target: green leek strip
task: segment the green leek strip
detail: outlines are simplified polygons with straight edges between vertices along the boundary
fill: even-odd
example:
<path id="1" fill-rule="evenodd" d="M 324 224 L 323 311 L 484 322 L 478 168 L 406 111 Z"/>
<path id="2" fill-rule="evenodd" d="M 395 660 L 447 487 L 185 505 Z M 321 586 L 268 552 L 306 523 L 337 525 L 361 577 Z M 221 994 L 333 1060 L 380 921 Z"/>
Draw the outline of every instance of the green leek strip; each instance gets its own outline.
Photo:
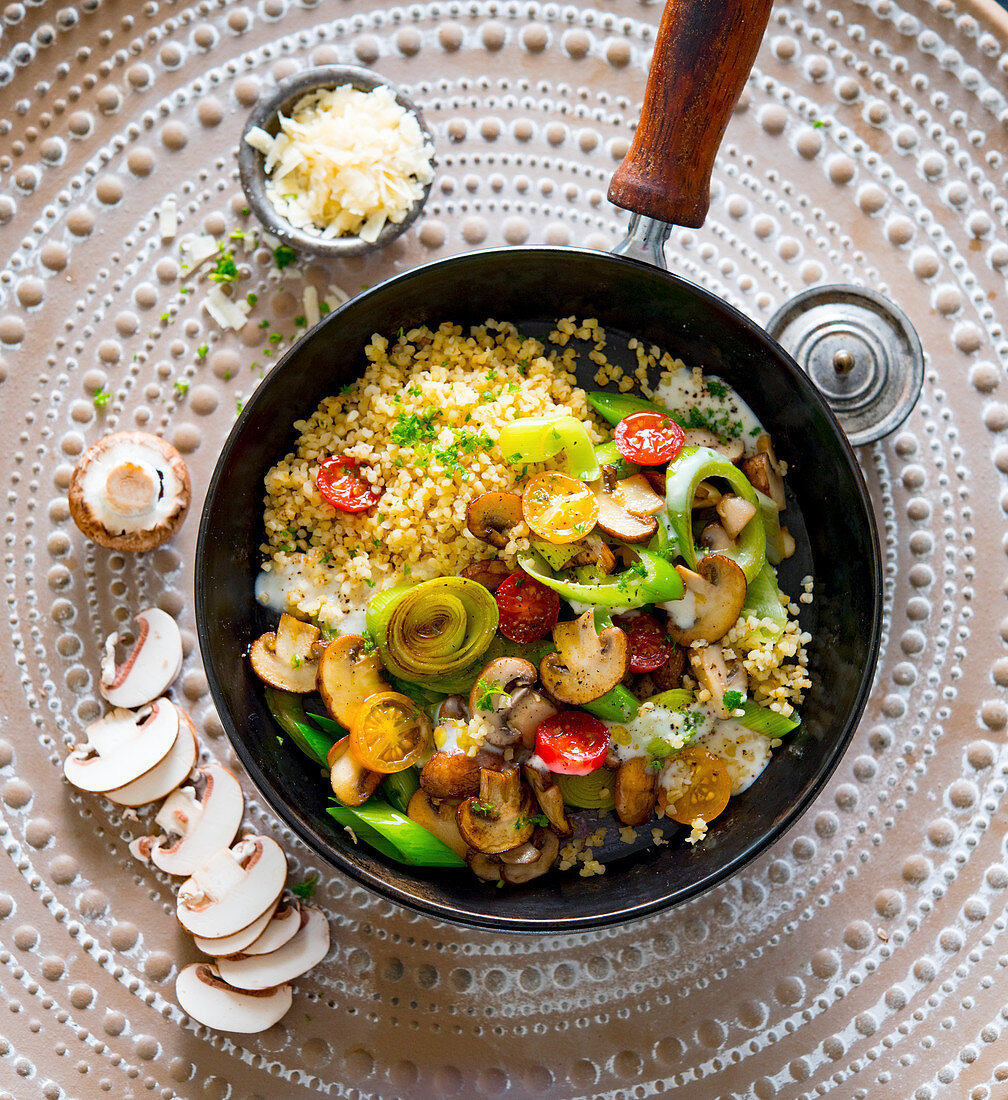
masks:
<path id="1" fill-rule="evenodd" d="M 693 699 L 692 692 L 687 689 L 679 688 L 665 691 L 649 698 L 647 702 L 660 706 L 672 711 L 682 711 L 691 704 Z"/>
<path id="2" fill-rule="evenodd" d="M 784 546 L 780 523 L 780 511 L 774 501 L 759 490 L 755 490 L 758 504 L 763 521 L 766 534 L 766 551 L 767 561 L 772 565 L 776 566 L 783 560 Z"/>
<path id="3" fill-rule="evenodd" d="M 323 715 L 312 712 L 307 712 L 307 716 L 325 732 L 333 735 L 337 741 L 347 735 L 348 731 L 340 724 L 327 715 Z"/>
<path id="4" fill-rule="evenodd" d="M 530 538 L 530 547 L 543 558 L 554 572 L 565 569 L 574 558 L 585 549 L 583 543 L 579 542 L 557 545 L 552 544 L 544 540 Z"/>
<path id="5" fill-rule="evenodd" d="M 600 768 L 586 775 L 555 774 L 554 778 L 562 796 L 564 804 L 574 809 L 612 810 L 614 806 L 613 790 L 615 779 L 614 773 L 605 768 Z"/>
<path id="6" fill-rule="evenodd" d="M 503 427 L 498 437 L 498 445 L 508 464 L 526 464 L 544 462 L 563 453 L 566 469 L 572 476 L 585 481 L 593 481 L 601 476 L 594 449 L 585 424 L 574 416 L 567 415 L 558 417 L 527 417 L 510 422 Z"/>
<path id="7" fill-rule="evenodd" d="M 311 759 L 327 767 L 327 754 L 333 743 L 346 733 L 341 729 L 339 736 L 333 736 L 312 726 L 304 710 L 301 697 L 297 694 L 280 691 L 266 686 L 265 695 L 267 705 L 274 719 L 300 750 Z"/>
<path id="8" fill-rule="evenodd" d="M 598 466 L 611 465 L 615 467 L 617 478 L 621 480 L 640 472 L 640 467 L 627 461 L 620 453 L 613 439 L 606 443 L 597 445 L 594 449 Z"/>
<path id="9" fill-rule="evenodd" d="M 736 494 L 757 507 L 757 513 L 743 528 L 733 548 L 722 552 L 737 562 L 749 583 L 758 575 L 766 560 L 766 535 L 755 490 L 743 473 L 729 461 L 709 447 L 688 447 L 668 468 L 666 482 L 667 512 L 678 543 L 678 551 L 691 569 L 696 569 L 699 554 L 692 535 L 692 503 L 700 482 L 712 478 L 725 479 Z"/>
<path id="10" fill-rule="evenodd" d="M 587 703 L 581 704 L 581 708 L 603 721 L 618 723 L 625 723 L 633 721 L 637 716 L 640 705 L 638 701 L 624 685 L 618 684 L 602 696 Z"/>
<path id="11" fill-rule="evenodd" d="M 411 797 L 419 787 L 418 771 L 414 765 L 401 771 L 388 774 L 382 783 L 380 788 L 382 793 L 393 808 L 401 813 L 405 814 Z"/>
<path id="12" fill-rule="evenodd" d="M 660 556 L 640 547 L 634 547 L 639 559 L 627 571 L 595 584 L 583 584 L 558 578 L 538 554 L 528 551 L 519 553 L 519 563 L 522 569 L 569 601 L 598 607 L 627 609 L 640 607 L 650 603 L 660 603 L 681 598 L 684 590 L 682 581 L 675 569 Z"/>
<path id="13" fill-rule="evenodd" d="M 586 394 L 587 401 L 604 419 L 614 426 L 627 416 L 639 411 L 653 411 L 670 415 L 668 408 L 655 402 L 626 394 L 593 391 Z"/>
<path id="14" fill-rule="evenodd" d="M 466 862 L 425 829 L 381 799 L 373 796 L 364 805 L 354 808 L 338 805 L 330 806 L 327 811 L 340 825 L 351 828 L 359 841 L 372 847 L 387 858 L 407 865 L 438 867 L 464 867 Z"/>
<path id="15" fill-rule="evenodd" d="M 762 623 L 755 631 L 749 632 L 749 636 L 759 641 L 769 641 L 780 637 L 786 628 L 787 620 L 786 609 L 781 602 L 779 589 L 774 568 L 768 562 L 749 584 L 742 610 L 742 618 L 753 616 Z"/>
<path id="16" fill-rule="evenodd" d="M 367 628 L 377 644 L 384 667 L 400 679 L 438 690 L 448 690 L 440 685 L 455 674 L 472 666 L 486 650 L 495 634 L 499 619 L 497 604 L 492 594 L 477 582 L 461 577 L 443 577 L 421 582 L 410 587 L 400 586 L 380 594 L 369 602 L 366 615 Z"/>
<path id="17" fill-rule="evenodd" d="M 740 706 L 745 712 L 743 717 L 737 719 L 738 723 L 751 731 L 763 734 L 771 739 L 782 738 L 790 733 L 800 725 L 800 720 L 793 717 L 788 717 L 750 701 L 745 701 Z"/>

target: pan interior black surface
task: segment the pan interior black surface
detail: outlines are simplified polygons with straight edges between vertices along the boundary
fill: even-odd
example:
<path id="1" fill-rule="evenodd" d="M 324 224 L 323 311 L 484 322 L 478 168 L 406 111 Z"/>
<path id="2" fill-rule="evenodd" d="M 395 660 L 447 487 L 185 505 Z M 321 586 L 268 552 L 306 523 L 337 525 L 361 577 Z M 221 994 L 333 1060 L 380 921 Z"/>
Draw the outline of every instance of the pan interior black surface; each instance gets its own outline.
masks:
<path id="1" fill-rule="evenodd" d="M 273 809 L 319 854 L 384 896 L 442 919 L 510 931 L 588 928 L 635 917 L 684 901 L 728 876 L 766 848 L 811 802 L 840 760 L 861 715 L 872 681 L 879 646 L 881 587 L 878 541 L 868 495 L 851 450 L 827 409 L 799 368 L 758 326 L 707 292 L 644 264 L 599 253 L 546 248 L 493 250 L 444 260 L 382 284 L 336 311 L 294 346 L 254 394 L 225 444 L 208 492 L 196 550 L 196 600 L 199 641 L 215 703 L 239 757 Z M 355 844 L 325 813 L 330 793 L 326 776 L 294 749 L 282 746 L 245 653 L 250 642 L 276 622 L 252 597 L 261 558 L 263 477 L 294 443 L 293 423 L 364 370 L 364 348 L 375 331 L 389 336 L 418 324 L 512 322 L 525 334 L 540 335 L 565 316 L 597 318 L 609 335 L 607 353 L 634 337 L 721 376 L 738 390 L 771 432 L 778 454 L 789 463 L 787 520 L 800 549 L 780 572 L 784 589 L 797 596 L 804 575 L 815 577 L 815 601 L 803 611 L 802 624 L 812 635 L 808 661 L 813 685 L 802 708 L 802 725 L 749 790 L 732 801 L 704 840 L 694 848 L 678 841 L 609 860 L 606 875 L 583 880 L 573 872 L 555 872 L 521 889 L 495 890 L 466 872 L 436 872 L 400 867 Z M 578 380 L 593 389 L 591 363 Z"/>

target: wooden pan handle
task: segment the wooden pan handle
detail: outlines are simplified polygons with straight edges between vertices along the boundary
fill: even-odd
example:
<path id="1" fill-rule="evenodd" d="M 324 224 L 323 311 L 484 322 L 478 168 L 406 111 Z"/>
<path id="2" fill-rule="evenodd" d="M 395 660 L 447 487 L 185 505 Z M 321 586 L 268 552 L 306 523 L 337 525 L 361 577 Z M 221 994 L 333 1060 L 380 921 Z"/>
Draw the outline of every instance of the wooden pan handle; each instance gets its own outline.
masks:
<path id="1" fill-rule="evenodd" d="M 734 107 L 751 70 L 770 15 L 773 0 L 668 0 L 659 26 L 640 119 L 631 147 L 612 179 L 607 197 L 616 205 L 664 222 L 693 227 L 702 226 L 709 206 L 710 180 L 715 158 Z"/>

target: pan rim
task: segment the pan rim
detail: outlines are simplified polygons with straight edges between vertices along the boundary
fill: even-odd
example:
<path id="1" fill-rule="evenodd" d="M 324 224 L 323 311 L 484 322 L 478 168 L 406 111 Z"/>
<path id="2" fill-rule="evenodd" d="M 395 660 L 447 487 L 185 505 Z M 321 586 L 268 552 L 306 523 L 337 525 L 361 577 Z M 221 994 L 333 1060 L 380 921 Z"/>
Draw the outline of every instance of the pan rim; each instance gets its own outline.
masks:
<path id="1" fill-rule="evenodd" d="M 428 917 L 461 926 L 508 933 L 584 932 L 641 919 L 686 903 L 722 883 L 768 849 L 805 814 L 839 765 L 862 718 L 874 681 L 881 642 L 883 607 L 881 544 L 867 484 L 853 449 L 831 411 L 795 360 L 755 321 L 704 287 L 639 260 L 571 246 L 511 246 L 473 251 L 428 263 L 391 276 L 341 305 L 291 347 L 245 404 L 222 447 L 202 507 L 195 554 L 195 607 L 197 635 L 211 696 L 231 744 L 258 791 L 273 811 L 315 854 L 384 899 Z M 448 905 L 392 885 L 327 842 L 296 806 L 287 802 L 239 733 L 225 703 L 225 694 L 215 666 L 207 626 L 207 577 L 203 567 L 209 535 L 210 514 L 227 472 L 231 456 L 244 427 L 269 389 L 269 383 L 298 353 L 303 340 L 316 335 L 368 299 L 420 274 L 506 256 L 512 261 L 522 254 L 538 256 L 549 253 L 600 260 L 643 270 L 705 300 L 707 305 L 744 329 L 790 374 L 802 397 L 826 418 L 846 461 L 870 537 L 871 552 L 868 564 L 872 582 L 872 610 L 867 660 L 842 729 L 804 791 L 783 816 L 736 857 L 677 891 L 634 904 L 620 906 L 614 890 L 601 896 L 614 901 L 590 915 L 529 917 L 487 912 L 463 903 Z"/>

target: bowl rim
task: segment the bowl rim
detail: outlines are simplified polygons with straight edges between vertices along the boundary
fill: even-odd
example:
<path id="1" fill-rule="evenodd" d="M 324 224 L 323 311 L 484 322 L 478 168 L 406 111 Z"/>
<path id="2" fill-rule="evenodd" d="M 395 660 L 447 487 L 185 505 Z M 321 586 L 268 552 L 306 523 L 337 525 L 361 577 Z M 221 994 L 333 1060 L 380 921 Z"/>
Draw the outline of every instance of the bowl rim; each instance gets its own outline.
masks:
<path id="1" fill-rule="evenodd" d="M 259 792 L 273 811 L 315 854 L 383 898 L 416 913 L 454 925 L 510 933 L 585 932 L 646 917 L 686 903 L 732 877 L 771 846 L 800 819 L 822 791 L 842 759 L 861 721 L 875 678 L 881 647 L 884 601 L 881 544 L 870 493 L 854 451 L 831 410 L 796 361 L 753 319 L 706 289 L 678 275 L 634 258 L 568 246 L 506 246 L 463 253 L 399 272 L 355 296 L 321 320 L 302 339 L 335 322 L 350 307 L 422 271 L 448 268 L 482 258 L 519 253 L 560 253 L 575 257 L 607 258 L 661 275 L 746 329 L 792 376 L 797 386 L 828 420 L 845 458 L 868 525 L 873 599 L 868 662 L 862 671 L 853 703 L 840 733 L 801 797 L 769 828 L 736 857 L 674 893 L 588 917 L 519 918 L 460 906 L 452 907 L 394 887 L 323 840 L 308 819 L 286 800 L 239 734 L 224 703 L 224 694 L 211 658 L 203 661 L 213 701 L 232 746 Z M 268 382 L 297 352 L 300 341 L 289 349 L 247 401 L 224 442 L 201 508 L 195 557 L 195 605 L 197 636 L 202 655 L 211 653 L 204 608 L 208 582 L 201 566 L 209 533 L 209 508 L 227 474 L 229 459 L 246 423 L 269 387 Z"/>
<path id="2" fill-rule="evenodd" d="M 261 97 L 250 113 L 239 137 L 237 158 L 240 184 L 248 204 L 266 230 L 297 251 L 323 258 L 340 258 L 361 255 L 385 247 L 409 229 L 421 215 L 430 193 L 434 177 L 426 184 L 422 195 L 399 223 L 386 222 L 374 242 L 367 242 L 353 235 L 325 239 L 306 232 L 294 226 L 277 211 L 267 196 L 263 154 L 246 141 L 247 134 L 256 126 L 274 135 L 279 127 L 278 114 L 315 89 L 351 84 L 357 90 L 369 92 L 379 87 L 389 87 L 400 106 L 415 116 L 432 152 L 431 167 L 436 168 L 434 134 L 416 103 L 392 81 L 369 69 L 351 65 L 331 64 L 311 67 L 280 80 L 269 93 Z"/>

